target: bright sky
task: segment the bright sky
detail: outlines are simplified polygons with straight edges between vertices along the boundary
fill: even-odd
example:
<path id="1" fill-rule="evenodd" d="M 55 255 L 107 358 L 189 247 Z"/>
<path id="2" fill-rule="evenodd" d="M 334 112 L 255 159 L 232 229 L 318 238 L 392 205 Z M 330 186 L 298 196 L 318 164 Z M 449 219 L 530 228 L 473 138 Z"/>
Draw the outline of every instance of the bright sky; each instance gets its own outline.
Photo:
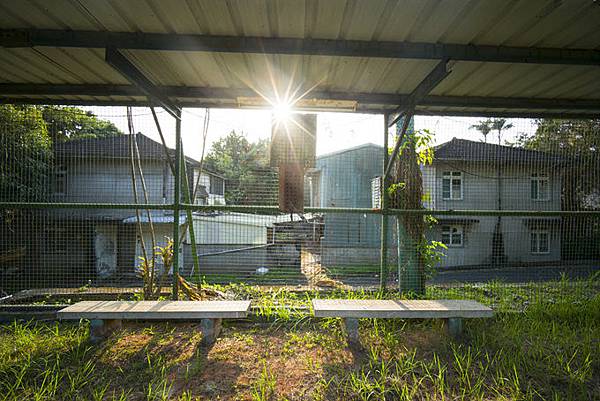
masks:
<path id="1" fill-rule="evenodd" d="M 380 115 L 374 115 L 347 113 L 318 113 L 317 124 L 317 155 L 349 148 L 367 143 L 383 144 L 382 127 L 384 118 Z M 271 136 L 271 110 L 211 109 L 207 143 L 207 153 L 213 142 L 226 135 L 233 130 L 244 133 L 251 142 Z M 416 116 L 415 121 L 415 129 L 428 129 L 435 134 L 435 144 L 440 144 L 450 140 L 454 137 L 475 140 L 482 140 L 482 134 L 469 127 L 484 119 L 482 118 Z M 186 108 L 183 112 L 182 135 L 184 151 L 188 156 L 199 159 L 202 151 L 202 131 L 205 109 Z M 158 141 L 159 139 L 152 116 L 148 108 L 133 108 L 134 129 Z M 111 121 L 124 132 L 128 132 L 125 107 L 89 107 L 97 116 Z M 535 132 L 535 124 L 533 120 L 523 119 L 511 119 L 507 122 L 514 124 L 513 128 L 503 133 L 502 141 L 513 140 L 519 132 Z M 168 146 L 174 147 L 174 119 L 161 109 L 157 109 L 162 128 L 165 134 Z M 494 132 L 488 136 L 488 142 L 498 143 Z"/>

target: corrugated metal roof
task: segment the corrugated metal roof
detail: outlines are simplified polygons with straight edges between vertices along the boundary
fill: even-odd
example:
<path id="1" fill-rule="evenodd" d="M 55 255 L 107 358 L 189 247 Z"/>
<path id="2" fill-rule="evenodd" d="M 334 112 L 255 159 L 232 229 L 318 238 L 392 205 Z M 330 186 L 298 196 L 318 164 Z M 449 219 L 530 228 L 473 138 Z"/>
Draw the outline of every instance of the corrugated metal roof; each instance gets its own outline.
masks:
<path id="1" fill-rule="evenodd" d="M 590 0 L 520 0 L 454 0 L 450 1 L 382 0 L 358 1 L 347 0 L 239 1 L 201 0 L 123 0 L 119 1 L 65 0 L 45 2 L 30 0 L 12 1 L 0 0 L 0 29 L 42 29 L 191 34 L 376 41 L 399 41 L 458 44 L 600 50 L 600 4 Z M 354 57 L 319 55 L 271 55 L 198 51 L 124 50 L 124 54 L 158 86 L 252 89 L 270 98 L 289 87 L 327 91 L 374 94 L 409 94 L 436 64 L 436 60 Z M 504 97 L 600 100 L 600 67 L 595 65 L 527 64 L 491 62 L 457 61 L 447 78 L 432 91 L 432 95 L 470 97 Z M 104 61 L 104 50 L 97 48 L 38 47 L 0 48 L 0 83 L 44 84 L 106 84 L 127 85 L 128 81 Z M 84 96 L 73 94 L 30 94 L 26 98 L 97 102 L 125 102 L 143 100 L 143 97 L 104 95 Z M 504 111 L 497 107 L 442 107 L 426 106 L 418 109 L 431 112 L 483 112 Z M 194 96 L 177 100 L 202 102 L 218 106 L 239 106 L 239 98 L 230 98 L 217 100 Z M 361 101 L 358 110 L 392 108 L 372 101 Z M 1 93 L 2 97 L 14 99 L 25 94 Z M 578 110 L 587 113 L 600 112 L 600 107 Z M 325 104 L 327 108 L 341 107 L 335 104 Z"/>

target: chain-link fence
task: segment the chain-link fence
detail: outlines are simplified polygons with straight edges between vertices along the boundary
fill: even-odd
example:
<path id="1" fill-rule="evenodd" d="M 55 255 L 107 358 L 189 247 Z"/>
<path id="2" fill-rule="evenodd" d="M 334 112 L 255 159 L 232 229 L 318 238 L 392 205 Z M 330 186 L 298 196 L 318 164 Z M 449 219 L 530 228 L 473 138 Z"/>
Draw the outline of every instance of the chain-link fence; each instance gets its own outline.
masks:
<path id="1" fill-rule="evenodd" d="M 490 282 L 508 287 L 561 281 L 571 283 L 597 278 L 600 262 L 600 120 L 552 120 L 465 118 L 416 116 L 403 138 L 400 153 L 384 180 L 384 162 L 398 137 L 396 127 L 384 138 L 382 117 L 356 116 L 348 123 L 325 114 L 316 116 L 316 124 L 304 130 L 317 139 L 312 161 L 284 167 L 272 164 L 271 119 L 262 115 L 251 133 L 228 130 L 240 125 L 227 119 L 227 113 L 184 108 L 181 121 L 183 155 L 177 155 L 175 120 L 164 112 L 141 108 L 74 108 L 1 105 L 0 110 L 0 213 L 0 291 L 5 302 L 54 294 L 98 293 L 115 295 L 134 292 L 150 280 L 166 293 L 181 275 L 189 283 L 240 283 L 307 288 L 387 287 L 422 293 L 423 288 L 478 286 Z M 372 130 L 355 131 L 352 127 L 360 117 L 371 121 Z M 282 195 L 298 210 L 279 211 Z M 291 153 L 279 152 L 289 160 Z"/>

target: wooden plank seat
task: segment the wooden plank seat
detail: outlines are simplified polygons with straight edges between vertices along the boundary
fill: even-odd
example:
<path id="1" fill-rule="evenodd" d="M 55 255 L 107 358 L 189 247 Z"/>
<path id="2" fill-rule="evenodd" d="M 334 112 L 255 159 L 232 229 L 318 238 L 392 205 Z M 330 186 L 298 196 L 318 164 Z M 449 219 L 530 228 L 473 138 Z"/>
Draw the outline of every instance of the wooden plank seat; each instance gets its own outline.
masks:
<path id="1" fill-rule="evenodd" d="M 215 341 L 220 331 L 222 318 L 243 318 L 247 316 L 250 308 L 250 301 L 82 301 L 61 310 L 57 314 L 58 318 L 64 320 L 70 319 L 72 320 L 87 319 L 91 320 L 90 331 L 90 339 L 95 342 L 107 337 L 115 330 L 121 327 L 124 320 L 199 320 L 203 336 L 202 342 L 209 345 Z"/>
<path id="2" fill-rule="evenodd" d="M 462 331 L 462 318 L 485 318 L 493 316 L 492 309 L 478 302 L 470 300 L 380 300 L 316 299 L 312 301 L 315 317 L 340 317 L 344 319 L 349 341 L 353 343 L 359 343 L 358 318 L 401 318 L 406 319 L 415 318 L 422 319 L 435 318 L 444 319 L 449 334 L 454 338 L 459 337 Z"/>

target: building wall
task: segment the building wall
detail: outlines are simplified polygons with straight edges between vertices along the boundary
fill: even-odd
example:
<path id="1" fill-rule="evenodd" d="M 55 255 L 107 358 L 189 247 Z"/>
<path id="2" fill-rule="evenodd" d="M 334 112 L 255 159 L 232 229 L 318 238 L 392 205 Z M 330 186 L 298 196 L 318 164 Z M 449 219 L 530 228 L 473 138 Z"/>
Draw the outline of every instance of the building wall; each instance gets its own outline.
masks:
<path id="1" fill-rule="evenodd" d="M 436 210 L 497 210 L 498 206 L 496 168 L 492 165 L 452 161 L 451 163 L 437 162 L 432 166 L 423 167 L 424 191 L 427 195 L 425 206 Z M 561 180 L 558 171 L 540 169 L 533 166 L 506 166 L 502 173 L 502 183 L 501 204 L 503 210 L 560 210 L 561 200 Z M 550 252 L 546 254 L 532 254 L 531 249 L 531 237 L 532 225 L 527 223 L 532 218 L 524 217 L 505 217 L 501 219 L 505 257 L 508 263 L 531 263 L 557 261 L 561 258 L 560 230 L 558 224 L 546 224 L 550 235 L 549 246 Z M 462 247 L 450 247 L 442 252 L 447 256 L 441 261 L 441 266 L 455 266 L 488 264 L 492 263 L 492 238 L 497 220 L 497 216 L 464 216 L 465 219 L 477 220 L 477 222 L 462 224 L 464 232 Z M 442 181 L 444 171 L 463 171 L 463 200 L 444 200 L 442 193 Z M 530 195 L 531 173 L 547 172 L 550 178 L 549 200 L 545 201 L 532 200 Z M 430 239 L 441 241 L 441 223 L 428 234 Z"/>
<path id="2" fill-rule="evenodd" d="M 125 203 L 135 203 L 131 175 L 131 168 L 128 160 L 123 159 L 103 160 L 89 160 L 69 159 L 63 162 L 67 171 L 66 194 L 51 194 L 51 200 L 58 202 Z M 173 202 L 174 178 L 166 162 L 143 160 L 142 165 L 148 197 L 148 203 L 164 204 Z M 89 209 L 84 213 L 78 212 L 88 217 L 97 216 L 101 217 L 122 218 L 131 216 L 131 210 L 107 210 Z M 146 204 L 141 177 L 137 176 L 136 182 L 138 202 Z M 225 204 L 224 196 L 209 193 L 208 204 Z M 210 176 L 206 173 L 202 173 L 201 184 L 206 185 L 206 191 L 210 190 Z"/>
<path id="3" fill-rule="evenodd" d="M 320 187 L 321 207 L 350 207 L 354 208 L 365 207 L 371 207 L 371 180 L 375 177 L 382 175 L 383 147 L 370 144 L 356 148 L 318 157 L 315 165 L 320 172 Z"/>
<path id="4" fill-rule="evenodd" d="M 371 179 L 382 175 L 383 150 L 381 146 L 369 144 L 317 158 L 316 165 L 317 169 L 320 173 L 315 176 L 319 178 L 319 188 L 314 191 L 320 195 L 320 207 L 336 207 L 371 208 Z M 324 235 L 322 241 L 322 262 L 323 266 L 362 264 L 374 264 L 379 263 L 380 233 L 381 217 L 376 215 L 348 213 L 349 214 L 326 214 L 324 218 Z"/>
<path id="5" fill-rule="evenodd" d="M 267 226 L 266 222 L 262 224 L 248 224 L 243 222 L 243 217 L 232 217 L 225 215 L 212 217 L 208 216 L 194 216 L 194 232 L 197 244 L 236 244 L 248 246 L 266 244 L 267 242 Z M 186 242 L 190 242 L 189 234 Z"/>
<path id="6" fill-rule="evenodd" d="M 435 209 L 444 210 L 458 209 L 469 210 L 496 210 L 498 206 L 497 192 L 498 182 L 494 165 L 479 163 L 467 163 L 458 161 L 446 162 L 441 161 L 423 168 L 423 174 L 424 192 L 431 197 L 430 206 Z M 550 169 L 540 169 L 533 166 L 507 166 L 503 168 L 501 184 L 502 189 L 501 200 L 503 210 L 560 210 L 561 204 L 561 179 L 558 171 Z M 444 200 L 442 192 L 442 180 L 444 171 L 463 171 L 463 200 Z M 550 178 L 550 199 L 546 201 L 531 200 L 530 191 L 530 181 L 531 173 L 546 172 Z"/>

